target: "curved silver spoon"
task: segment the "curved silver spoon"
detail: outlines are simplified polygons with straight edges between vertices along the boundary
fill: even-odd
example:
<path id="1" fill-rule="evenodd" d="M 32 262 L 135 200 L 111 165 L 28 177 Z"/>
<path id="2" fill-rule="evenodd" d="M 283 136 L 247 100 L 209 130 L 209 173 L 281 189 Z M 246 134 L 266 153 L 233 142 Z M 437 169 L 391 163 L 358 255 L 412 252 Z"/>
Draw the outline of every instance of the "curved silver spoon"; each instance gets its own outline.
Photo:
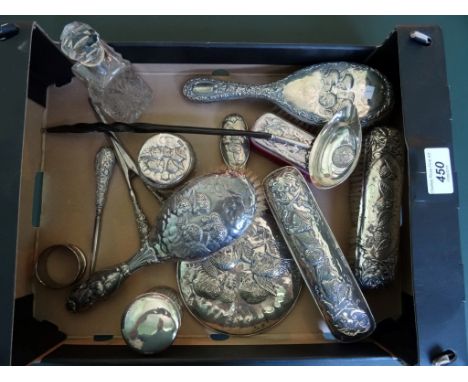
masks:
<path id="1" fill-rule="evenodd" d="M 339 110 L 327 124 L 323 128 L 316 138 L 309 155 L 309 165 L 308 169 L 312 183 L 318 188 L 327 189 L 334 187 L 344 182 L 351 174 L 355 168 L 358 162 L 362 144 L 362 131 L 358 116 L 357 109 L 353 104 L 349 103 Z"/>

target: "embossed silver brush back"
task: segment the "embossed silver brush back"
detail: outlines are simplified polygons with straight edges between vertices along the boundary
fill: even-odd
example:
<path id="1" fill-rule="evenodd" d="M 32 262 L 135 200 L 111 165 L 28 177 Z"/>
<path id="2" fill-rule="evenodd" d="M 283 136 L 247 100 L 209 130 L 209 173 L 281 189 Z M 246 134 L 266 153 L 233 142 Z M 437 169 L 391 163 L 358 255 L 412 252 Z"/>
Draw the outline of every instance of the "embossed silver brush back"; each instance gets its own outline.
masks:
<path id="1" fill-rule="evenodd" d="M 360 340 L 371 334 L 375 328 L 374 318 L 346 260 L 312 193 L 300 172 L 292 167 L 285 167 L 274 171 L 265 178 L 264 185 L 267 201 L 276 220 L 283 236 L 316 303 L 332 333 L 338 340 L 347 342 Z"/>
<path id="2" fill-rule="evenodd" d="M 144 266 L 168 260 L 201 260 L 228 245 L 243 234 L 251 224 L 254 218 L 256 209 L 256 192 L 249 180 L 242 174 L 232 171 L 228 171 L 220 173 L 206 175 L 191 180 L 166 200 L 159 213 L 149 239 L 131 259 L 112 268 L 92 274 L 88 281 L 78 286 L 69 297 L 67 304 L 67 308 L 72 311 L 80 311 L 88 308 L 98 301 L 113 293 L 121 284 L 127 278 L 134 272 Z"/>
<path id="3" fill-rule="evenodd" d="M 314 136 L 285 120 L 271 113 L 266 113 L 259 117 L 251 129 L 253 131 L 258 131 L 267 132 L 280 137 L 285 138 L 293 142 L 301 143 L 303 145 L 296 145 L 289 143 L 283 143 L 272 140 L 259 139 L 253 138 L 251 140 L 254 146 L 263 153 L 274 158 L 279 161 L 295 166 L 304 173 L 308 175 L 308 159 Z"/>
<path id="4" fill-rule="evenodd" d="M 362 174 L 357 174 L 352 183 L 351 198 L 352 208 L 359 213 L 354 213 L 355 221 L 351 243 L 355 259 L 354 269 L 356 277 L 362 287 L 369 289 L 383 287 L 394 280 L 399 248 L 400 216 L 404 171 L 404 144 L 401 132 L 393 128 L 376 127 L 365 138 L 362 166 Z"/>
<path id="5" fill-rule="evenodd" d="M 322 129 L 313 144 L 309 155 L 309 166 L 308 168 L 311 181 L 318 188 L 326 189 L 334 187 L 344 182 L 351 174 L 355 168 L 358 162 L 361 150 L 362 136 L 361 126 L 357 115 L 357 111 L 353 104 L 346 104 L 343 108 L 339 110 L 327 124 Z"/>
<path id="6" fill-rule="evenodd" d="M 253 85 L 222 81 L 211 78 L 195 78 L 187 81 L 182 92 L 189 100 L 204 102 L 212 102 L 248 98 L 257 98 L 271 101 L 296 118 L 315 126 L 322 126 L 346 103 L 353 102 L 356 106 L 362 126 L 368 126 L 383 118 L 391 109 L 393 102 L 393 93 L 391 85 L 385 77 L 376 70 L 366 65 L 343 62 L 334 62 L 314 65 L 298 71 L 281 80 L 266 85 Z"/>
<path id="7" fill-rule="evenodd" d="M 193 316 L 203 324 L 217 331 L 234 335 L 253 335 L 278 323 L 288 315 L 298 297 L 301 287 L 301 277 L 295 265 L 270 213 L 265 209 L 263 198 L 258 198 L 257 203 L 257 215 L 248 230 L 232 244 L 221 249 L 208 259 L 201 262 L 179 262 L 177 274 L 179 287 L 184 303 Z M 243 137 L 233 140 L 222 137 L 220 141 L 220 148 L 224 161 L 230 168 L 245 168 L 249 155 L 249 140 Z M 223 128 L 247 129 L 246 123 L 239 114 L 227 115 L 222 124 Z"/>
<path id="8" fill-rule="evenodd" d="M 302 281 L 298 270 L 281 236 L 271 215 L 264 211 L 261 216 L 257 217 L 244 235 L 233 244 L 222 249 L 208 259 L 201 262 L 180 262 L 178 266 L 178 282 L 181 295 L 189 311 L 205 325 L 217 331 L 234 335 L 253 335 L 278 323 L 285 318 L 294 305 L 300 292 Z"/>

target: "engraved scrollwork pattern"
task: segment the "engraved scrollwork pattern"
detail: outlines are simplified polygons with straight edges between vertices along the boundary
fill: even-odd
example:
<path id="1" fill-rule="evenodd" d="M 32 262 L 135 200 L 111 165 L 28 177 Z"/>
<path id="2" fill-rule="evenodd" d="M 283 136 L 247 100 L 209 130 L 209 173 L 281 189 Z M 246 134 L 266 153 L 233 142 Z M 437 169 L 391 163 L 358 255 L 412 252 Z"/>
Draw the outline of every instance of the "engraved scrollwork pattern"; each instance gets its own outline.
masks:
<path id="1" fill-rule="evenodd" d="M 298 264 L 304 279 L 318 306 L 335 337 L 343 341 L 351 341 L 363 338 L 371 333 L 375 327 L 375 323 L 367 303 L 358 286 L 339 246 L 323 216 L 311 192 L 300 173 L 292 167 L 285 167 L 270 174 L 264 181 L 266 195 L 269 204 L 292 254 Z"/>
<path id="2" fill-rule="evenodd" d="M 404 153 L 404 144 L 400 133 L 397 129 L 383 128 L 374 128 L 366 138 L 365 146 L 363 182 L 363 192 L 358 221 L 356 247 L 355 273 L 361 285 L 366 288 L 376 288 L 384 286 L 394 279 L 398 256 L 400 211 L 403 177 Z"/>

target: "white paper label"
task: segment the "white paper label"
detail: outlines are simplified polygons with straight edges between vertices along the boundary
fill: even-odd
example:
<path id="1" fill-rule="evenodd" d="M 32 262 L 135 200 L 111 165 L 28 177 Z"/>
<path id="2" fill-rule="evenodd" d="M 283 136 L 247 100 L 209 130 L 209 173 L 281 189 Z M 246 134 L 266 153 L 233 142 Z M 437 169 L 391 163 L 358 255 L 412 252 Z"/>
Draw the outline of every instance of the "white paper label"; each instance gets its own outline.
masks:
<path id="1" fill-rule="evenodd" d="M 365 87 L 364 96 L 367 100 L 371 100 L 373 96 L 375 88 L 376 87 L 368 85 Z"/>
<path id="2" fill-rule="evenodd" d="M 450 152 L 448 148 L 427 148 L 424 150 L 425 156 L 426 172 L 427 178 L 428 194 L 453 194 L 453 182 L 450 158 Z"/>

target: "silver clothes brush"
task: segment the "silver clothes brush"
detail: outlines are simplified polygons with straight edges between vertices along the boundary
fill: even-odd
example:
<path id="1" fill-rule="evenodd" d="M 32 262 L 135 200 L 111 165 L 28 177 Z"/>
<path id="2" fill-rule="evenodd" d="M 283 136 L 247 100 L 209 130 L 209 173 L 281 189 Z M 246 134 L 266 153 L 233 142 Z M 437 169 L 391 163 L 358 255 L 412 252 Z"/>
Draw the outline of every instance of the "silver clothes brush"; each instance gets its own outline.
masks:
<path id="1" fill-rule="evenodd" d="M 309 290 L 332 333 L 339 341 L 348 342 L 360 340 L 370 335 L 375 328 L 376 324 L 370 309 L 336 240 L 317 203 L 313 194 L 299 171 L 292 167 L 283 167 L 272 172 L 263 181 L 267 201 L 274 217 Z"/>
<path id="2" fill-rule="evenodd" d="M 394 281 L 399 249 L 401 200 L 403 187 L 405 155 L 403 138 L 401 132 L 394 128 L 382 127 L 375 127 L 366 137 L 359 171 L 351 177 L 350 201 L 353 221 L 353 230 L 350 242 L 354 257 L 354 272 L 358 281 L 363 288 L 370 289 L 380 288 Z"/>

